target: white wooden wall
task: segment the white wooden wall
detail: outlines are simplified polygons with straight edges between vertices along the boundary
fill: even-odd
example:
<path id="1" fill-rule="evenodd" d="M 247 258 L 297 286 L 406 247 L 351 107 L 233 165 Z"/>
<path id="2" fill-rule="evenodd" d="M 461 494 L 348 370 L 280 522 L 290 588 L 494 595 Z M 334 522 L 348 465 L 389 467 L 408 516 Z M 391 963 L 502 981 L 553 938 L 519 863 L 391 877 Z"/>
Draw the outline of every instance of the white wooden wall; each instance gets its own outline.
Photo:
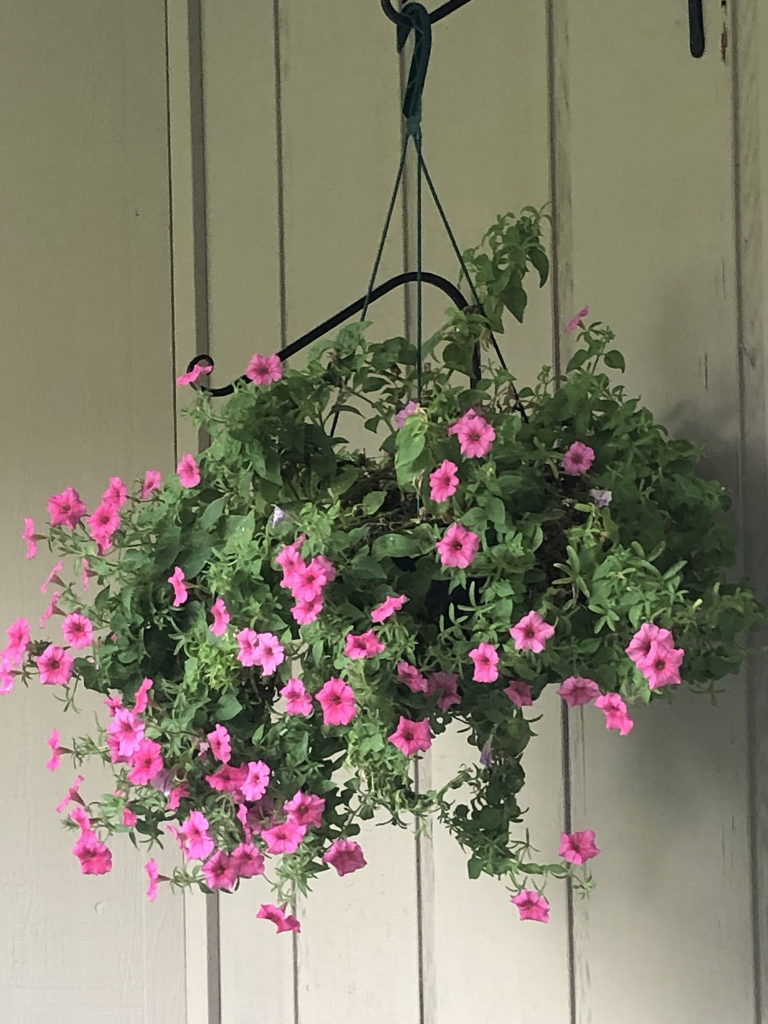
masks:
<path id="1" fill-rule="evenodd" d="M 0 36 L 5 43 L 0 153 L 4 245 L 0 249 L 0 315 L 6 388 L 0 408 L 4 468 L 0 552 L 3 614 L 38 616 L 37 571 L 24 562 L 18 524 L 71 480 L 96 495 L 106 475 L 174 465 L 173 371 L 199 347 L 211 348 L 220 382 L 238 375 L 251 352 L 276 350 L 364 291 L 395 171 L 400 135 L 399 70 L 393 31 L 373 0 L 103 0 L 0 0 Z M 635 731 L 624 740 L 552 702 L 528 757 L 531 838 L 543 850 L 556 850 L 561 828 L 596 828 L 603 855 L 595 862 L 596 890 L 586 903 L 553 884 L 550 925 L 521 924 L 500 886 L 467 881 L 462 855 L 439 833 L 418 847 L 408 833 L 371 828 L 363 839 L 370 868 L 346 879 L 324 877 L 301 910 L 302 934 L 278 937 L 254 915 L 265 894 L 256 880 L 235 897 L 143 904 L 141 860 L 126 843 L 108 879 L 81 879 L 51 811 L 66 780 L 44 772 L 45 739 L 55 719 L 49 695 L 30 692 L 4 698 L 0 723 L 7 828 L 2 832 L 0 891 L 5 955 L 0 958 L 0 991 L 10 1024 L 187 1022 L 191 1024 L 475 1024 L 768 1024 L 768 760 L 765 655 L 758 651 L 716 709 L 694 697 L 638 713 Z M 768 207 L 768 43 L 768 12 L 758 0 L 704 0 L 709 50 L 698 62 L 688 54 L 685 0 L 606 4 L 597 0 L 477 0 L 437 25 L 425 103 L 425 154 L 462 245 L 474 244 L 497 212 L 552 201 L 554 284 L 533 299 L 526 325 L 503 336 L 512 363 L 525 382 L 542 363 L 568 356 L 562 325 L 584 303 L 615 327 L 629 364 L 628 382 L 672 429 L 707 443 L 709 468 L 733 488 L 745 566 L 765 594 L 768 421 L 764 375 L 766 283 L 762 238 Z M 413 180 L 382 267 L 383 278 L 412 257 Z M 373 308 L 377 331 L 399 332 L 412 321 L 412 307 L 401 294 Z M 455 278 L 452 256 L 435 217 L 427 223 L 427 266 Z M 421 772 L 438 780 L 465 754 L 456 736 L 439 744 Z M 428 303 L 434 323 L 446 303 Z M 105 960 L 122 965 L 116 982 Z"/>

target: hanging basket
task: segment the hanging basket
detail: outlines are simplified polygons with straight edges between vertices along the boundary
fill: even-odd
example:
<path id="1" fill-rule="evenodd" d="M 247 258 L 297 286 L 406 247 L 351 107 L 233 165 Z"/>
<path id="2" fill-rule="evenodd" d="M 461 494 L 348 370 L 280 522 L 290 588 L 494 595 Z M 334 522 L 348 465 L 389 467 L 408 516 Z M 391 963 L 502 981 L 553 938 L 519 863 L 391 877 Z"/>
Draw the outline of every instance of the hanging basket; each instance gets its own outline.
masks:
<path id="1" fill-rule="evenodd" d="M 580 313 L 569 326 L 579 344 L 563 376 L 544 367 L 534 386 L 519 390 L 491 351 L 489 330 L 501 328 L 504 309 L 523 319 L 526 272 L 548 270 L 535 211 L 501 218 L 468 259 L 483 308 L 449 312 L 449 323 L 422 346 L 421 398 L 415 401 L 416 346 L 405 337 L 373 342 L 365 325 L 350 326 L 315 347 L 304 369 L 285 369 L 277 357 L 256 356 L 226 404 L 200 391 L 191 416 L 212 438 L 198 458 L 188 453 L 167 480 L 152 472 L 130 489 L 116 477 L 90 515 L 73 488 L 49 499 L 50 527 L 43 535 L 27 520 L 29 555 L 44 537 L 59 561 L 48 580 L 57 590 L 46 615 L 46 637 L 32 641 L 26 619 L 12 625 L 2 664 L 6 692 L 16 679 L 53 686 L 74 707 L 81 687 L 103 694 L 106 709 L 96 732 L 73 739 L 51 736 L 51 769 L 63 755 L 105 762 L 114 774 L 114 795 L 97 798 L 84 770 L 59 807 L 85 874 L 109 871 L 112 842 L 121 831 L 150 853 L 160 840 L 180 845 L 180 865 L 167 880 L 149 858 L 150 899 L 161 882 L 232 892 L 248 877 L 266 873 L 277 895 L 259 911 L 282 931 L 300 928 L 291 905 L 317 875 L 332 868 L 341 876 L 367 865 L 362 825 L 370 819 L 404 825 L 436 818 L 466 850 L 470 877 L 486 873 L 504 880 L 523 918 L 546 921 L 549 907 L 541 890 L 548 874 L 589 886 L 588 861 L 599 852 L 592 830 L 534 838 L 537 854 L 522 824 L 523 757 L 547 687 L 630 741 L 635 706 L 673 697 L 682 684 L 707 694 L 743 660 L 736 635 L 763 620 L 751 588 L 724 579 L 734 548 L 724 487 L 697 475 L 698 448 L 673 439 L 617 381 L 624 364 L 609 328 Z M 454 776 L 435 790 L 418 790 L 412 763 L 458 728 L 467 744 Z M 344 439 L 355 423 L 364 425 L 365 449 Z M 200 385 L 207 368 L 198 365 L 180 381 Z"/>

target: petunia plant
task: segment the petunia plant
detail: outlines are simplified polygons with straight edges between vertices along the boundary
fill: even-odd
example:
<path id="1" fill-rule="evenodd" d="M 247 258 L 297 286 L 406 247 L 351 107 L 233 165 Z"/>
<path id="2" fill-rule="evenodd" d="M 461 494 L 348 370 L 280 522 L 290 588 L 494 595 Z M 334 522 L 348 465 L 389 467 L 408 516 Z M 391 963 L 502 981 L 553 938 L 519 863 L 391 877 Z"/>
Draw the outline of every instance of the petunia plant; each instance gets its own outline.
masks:
<path id="1" fill-rule="evenodd" d="M 632 707 L 671 697 L 682 684 L 706 695 L 743 660 L 738 635 L 763 619 L 749 584 L 726 579 L 734 548 L 724 487 L 697 474 L 698 448 L 668 435 L 616 379 L 624 365 L 610 329 L 581 311 L 570 324 L 577 345 L 564 374 L 545 367 L 532 385 L 521 388 L 497 360 L 490 331 L 501 331 L 504 309 L 523 320 L 527 272 L 548 276 L 539 212 L 529 209 L 502 217 L 468 258 L 482 305 L 456 311 L 419 353 L 409 338 L 370 341 L 363 323 L 315 346 L 304 369 L 285 368 L 277 356 L 254 355 L 243 382 L 224 405 L 196 386 L 211 367 L 197 366 L 178 381 L 197 390 L 190 413 L 211 439 L 201 454 L 185 454 L 167 479 L 152 469 L 130 487 L 116 476 L 90 513 L 72 486 L 49 499 L 47 529 L 25 522 L 29 558 L 44 539 L 57 560 L 43 587 L 55 587 L 36 640 L 22 617 L 10 626 L 0 668 L 3 693 L 20 680 L 52 686 L 72 708 L 82 687 L 104 695 L 104 719 L 91 733 L 65 741 L 52 734 L 50 769 L 66 754 L 79 767 L 96 758 L 114 773 L 113 792 L 97 797 L 79 774 L 57 809 L 77 837 L 73 851 L 86 874 L 110 870 L 112 838 L 124 831 L 136 845 L 178 844 L 180 863 L 168 878 L 148 859 L 149 899 L 161 884 L 231 891 L 256 874 L 268 876 L 276 896 L 258 912 L 282 931 L 299 930 L 293 902 L 322 871 L 349 873 L 366 867 L 360 824 L 375 817 L 403 827 L 437 818 L 467 853 L 470 877 L 485 873 L 505 881 L 522 918 L 546 922 L 550 909 L 542 888 L 549 875 L 589 887 L 588 862 L 599 853 L 593 829 L 584 828 L 536 850 L 522 824 L 523 758 L 548 686 L 571 708 L 585 706 L 621 738 L 632 732 Z M 414 783 L 413 763 L 452 728 L 466 737 L 466 753 L 452 777 L 425 792 Z M 352 444 L 343 436 L 357 418 L 368 441 Z"/>

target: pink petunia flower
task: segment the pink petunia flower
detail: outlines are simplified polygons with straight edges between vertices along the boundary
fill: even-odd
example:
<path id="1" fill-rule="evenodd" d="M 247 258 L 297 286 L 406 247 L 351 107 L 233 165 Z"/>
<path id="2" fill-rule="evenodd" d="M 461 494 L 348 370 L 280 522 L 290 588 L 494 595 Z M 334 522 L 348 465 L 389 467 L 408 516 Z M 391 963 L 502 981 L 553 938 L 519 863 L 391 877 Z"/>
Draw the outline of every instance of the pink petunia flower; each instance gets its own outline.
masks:
<path id="1" fill-rule="evenodd" d="M 46 593 L 48 587 L 52 582 L 58 585 L 63 585 L 63 581 L 58 574 L 63 568 L 63 562 L 59 561 L 51 570 L 44 581 L 39 588 L 41 593 Z"/>
<path id="2" fill-rule="evenodd" d="M 71 655 L 61 647 L 52 644 L 47 646 L 42 655 L 34 659 L 39 671 L 41 683 L 45 685 L 68 685 L 72 674 L 74 661 Z"/>
<path id="3" fill-rule="evenodd" d="M 83 833 L 92 831 L 92 822 L 84 806 L 77 804 L 72 809 L 69 816 L 71 820 L 75 822 L 80 828 Z"/>
<path id="4" fill-rule="evenodd" d="M 573 676 L 564 680 L 557 691 L 569 708 L 588 704 L 600 695 L 600 690 L 598 684 L 592 680 L 587 678 Z"/>
<path id="5" fill-rule="evenodd" d="M 211 607 L 211 613 L 214 619 L 213 623 L 210 627 L 210 632 L 216 636 L 223 636 L 231 619 L 226 604 L 222 598 L 218 598 Z"/>
<path id="6" fill-rule="evenodd" d="M 159 877 L 159 870 L 156 860 L 153 858 L 146 863 L 144 867 L 148 877 L 148 887 L 146 895 L 150 902 L 154 902 L 157 896 Z"/>
<path id="7" fill-rule="evenodd" d="M 133 785 L 147 785 L 153 777 L 164 769 L 164 764 L 160 744 L 150 739 L 143 739 L 134 754 L 130 759 L 132 769 L 127 778 Z"/>
<path id="8" fill-rule="evenodd" d="M 324 606 L 324 601 L 322 595 L 319 595 L 310 601 L 298 601 L 291 611 L 296 622 L 301 625 L 308 625 L 315 621 L 323 610 Z"/>
<path id="9" fill-rule="evenodd" d="M 354 690 L 340 678 L 333 677 L 326 681 L 316 697 L 322 708 L 323 714 L 323 721 L 325 725 L 346 725 L 357 715 L 357 703 Z"/>
<path id="10" fill-rule="evenodd" d="M 273 633 L 262 633 L 257 635 L 256 664 L 260 666 L 264 675 L 272 675 L 285 660 L 284 648 Z"/>
<path id="11" fill-rule="evenodd" d="M 84 776 L 78 775 L 75 779 L 72 786 L 68 789 L 62 801 L 56 806 L 55 811 L 60 814 L 72 801 L 84 806 L 84 802 L 80 794 L 79 790 L 84 780 Z"/>
<path id="12" fill-rule="evenodd" d="M 48 508 L 51 526 L 60 525 L 69 526 L 72 530 L 77 526 L 85 514 L 87 510 L 78 493 L 74 488 L 68 487 L 58 495 L 51 496 L 48 500 Z"/>
<path id="13" fill-rule="evenodd" d="M 432 500 L 439 503 L 448 500 L 456 491 L 459 485 L 458 468 L 451 460 L 444 460 L 439 467 L 430 474 L 430 496 Z"/>
<path id="14" fill-rule="evenodd" d="M 509 685 L 503 691 L 514 704 L 520 708 L 533 705 L 532 690 L 530 685 L 522 681 L 511 681 Z"/>
<path id="15" fill-rule="evenodd" d="M 45 766 L 49 771 L 56 771 L 60 764 L 60 754 L 69 752 L 67 749 L 60 746 L 60 732 L 55 728 L 47 741 L 47 744 L 51 750 L 52 754 Z"/>
<path id="16" fill-rule="evenodd" d="M 452 706 L 461 703 L 461 698 L 458 692 L 458 675 L 441 671 L 432 674 L 428 678 L 427 694 L 431 696 L 438 694 L 437 705 L 441 710 L 446 711 Z"/>
<path id="17" fill-rule="evenodd" d="M 459 523 L 454 523 L 447 530 L 444 536 L 436 545 L 443 566 L 465 569 L 473 562 L 479 548 L 480 540 L 479 536 Z"/>
<path id="18" fill-rule="evenodd" d="M 89 618 L 79 613 L 73 613 L 66 616 L 62 624 L 62 632 L 65 640 L 72 648 L 79 649 L 90 646 L 93 640 L 93 624 Z"/>
<path id="19" fill-rule="evenodd" d="M 185 581 L 185 573 L 180 567 L 176 566 L 173 573 L 166 581 L 173 587 L 174 595 L 173 607 L 179 607 L 187 601 L 188 597 L 188 590 Z"/>
<path id="20" fill-rule="evenodd" d="M 576 440 L 568 449 L 565 453 L 562 460 L 563 471 L 568 475 L 577 476 L 585 474 L 590 468 L 595 458 L 595 453 L 592 448 Z"/>
<path id="21" fill-rule="evenodd" d="M 309 794 L 298 791 L 291 800 L 283 803 L 283 810 L 288 814 L 288 820 L 307 829 L 321 826 L 323 813 L 325 808 L 326 800 L 313 794 Z"/>
<path id="22" fill-rule="evenodd" d="M 356 842 L 346 839 L 340 838 L 335 840 L 323 855 L 323 862 L 333 867 L 340 877 L 365 867 L 367 863 L 360 845 Z"/>
<path id="23" fill-rule="evenodd" d="M 415 693 L 417 692 L 428 693 L 428 683 L 426 677 L 414 666 L 406 662 L 398 662 L 396 670 L 398 676 L 411 691 Z"/>
<path id="24" fill-rule="evenodd" d="M 100 841 L 95 833 L 91 831 L 83 831 L 72 851 L 75 856 L 79 859 L 82 873 L 86 874 L 99 875 L 108 873 L 112 867 L 112 855 L 106 846 Z"/>
<path id="25" fill-rule="evenodd" d="M 379 641 L 372 629 L 360 635 L 348 634 L 346 638 L 345 656 L 351 659 L 365 659 L 374 657 L 381 653 L 386 649 L 386 645 Z"/>
<path id="26" fill-rule="evenodd" d="M 139 751 L 141 744 L 144 739 L 145 723 L 130 710 L 125 708 L 119 708 L 115 713 L 107 729 L 107 734 L 117 740 L 117 751 L 120 757 L 131 759 Z"/>
<path id="27" fill-rule="evenodd" d="M 7 630 L 8 644 L 4 652 L 8 657 L 9 664 L 13 666 L 20 664 L 29 645 L 31 633 L 29 621 L 25 618 L 21 616 L 10 625 Z"/>
<path id="28" fill-rule="evenodd" d="M 329 581 L 326 563 L 320 562 L 316 556 L 308 565 L 303 563 L 285 575 L 285 580 L 296 602 L 305 602 L 312 601 L 321 595 Z"/>
<path id="29" fill-rule="evenodd" d="M 549 921 L 550 906 L 547 898 L 534 890 L 524 890 L 510 899 L 518 908 L 520 920 L 530 920 L 545 923 Z"/>
<path id="30" fill-rule="evenodd" d="M 81 584 L 84 591 L 88 590 L 90 586 L 90 580 L 97 574 L 90 570 L 89 560 L 84 556 L 81 560 Z"/>
<path id="31" fill-rule="evenodd" d="M 561 843 L 559 851 L 559 856 L 572 863 L 582 865 L 588 860 L 597 856 L 601 851 L 595 846 L 595 830 L 586 830 L 567 834 L 561 833 Z"/>
<path id="32" fill-rule="evenodd" d="M 116 476 L 110 478 L 108 487 L 103 494 L 101 499 L 102 503 L 113 506 L 119 509 L 128 501 L 128 492 L 127 487 L 122 479 Z"/>
<path id="33" fill-rule="evenodd" d="M 216 724 L 215 729 L 206 735 L 210 745 L 211 752 L 216 759 L 225 764 L 229 763 L 231 759 L 231 744 L 230 735 L 227 729 L 220 724 Z"/>
<path id="34" fill-rule="evenodd" d="M 204 860 L 213 852 L 214 843 L 208 833 L 209 823 L 206 817 L 199 811 L 192 811 L 178 831 L 178 837 L 182 844 L 182 850 L 187 860 Z"/>
<path id="35" fill-rule="evenodd" d="M 250 667 L 258 664 L 259 652 L 259 636 L 252 628 L 245 628 L 237 633 L 236 638 L 239 648 L 238 659 L 245 667 Z"/>
<path id="36" fill-rule="evenodd" d="M 145 677 L 136 692 L 134 700 L 134 714 L 141 714 L 146 711 L 148 704 L 148 694 L 153 685 L 153 680 Z"/>
<path id="37" fill-rule="evenodd" d="M 261 760 L 248 762 L 246 770 L 246 777 L 239 787 L 245 799 L 250 802 L 259 801 L 266 793 L 271 777 L 271 771 L 268 765 Z"/>
<path id="38" fill-rule="evenodd" d="M 265 863 L 263 855 L 259 849 L 250 842 L 245 842 L 237 846 L 230 855 L 233 868 L 238 878 L 250 878 L 264 873 Z"/>
<path id="39" fill-rule="evenodd" d="M 0 696 L 8 695 L 12 692 L 14 685 L 15 677 L 9 668 L 4 655 L 0 657 Z"/>
<path id="40" fill-rule="evenodd" d="M 183 487 L 189 489 L 196 487 L 200 482 L 201 476 L 198 464 L 194 457 L 188 453 L 182 457 L 177 466 L 176 471 L 180 482 Z"/>
<path id="41" fill-rule="evenodd" d="M 302 680 L 291 677 L 286 685 L 279 691 L 286 701 L 286 714 L 308 716 L 312 714 L 313 707 L 311 698 Z"/>
<path id="42" fill-rule="evenodd" d="M 633 636 L 625 652 L 635 664 L 647 658 L 654 642 L 661 647 L 670 648 L 674 647 L 674 640 L 671 632 L 652 623 L 643 623 Z"/>
<path id="43" fill-rule="evenodd" d="M 606 728 L 619 731 L 620 736 L 625 736 L 633 729 L 634 723 L 628 714 L 626 704 L 617 693 L 609 693 L 599 697 L 595 701 L 595 705 L 605 713 Z"/>
<path id="44" fill-rule="evenodd" d="M 64 615 L 64 613 L 58 605 L 58 601 L 61 596 L 60 591 L 55 591 L 52 596 L 48 604 L 39 621 L 39 626 L 42 629 L 50 618 L 55 614 Z"/>
<path id="45" fill-rule="evenodd" d="M 261 836 L 270 854 L 287 854 L 294 853 L 306 835 L 307 828 L 289 820 L 262 831 Z"/>
<path id="46" fill-rule="evenodd" d="M 301 548 L 306 540 L 306 535 L 300 535 L 293 543 L 284 546 L 274 559 L 275 563 L 288 575 L 305 564 L 299 552 Z"/>
<path id="47" fill-rule="evenodd" d="M 245 766 L 238 767 L 234 767 L 230 765 L 225 765 L 212 774 L 205 776 L 205 778 L 210 787 L 216 791 L 237 794 L 241 793 L 241 788 L 246 782 L 248 774 L 248 770 Z"/>
<path id="48" fill-rule="evenodd" d="M 508 631 L 515 641 L 515 649 L 520 650 L 525 650 L 539 653 L 544 650 L 547 642 L 554 634 L 555 627 L 547 623 L 537 611 L 531 611 Z"/>
<path id="49" fill-rule="evenodd" d="M 286 915 L 285 910 L 273 905 L 262 905 L 257 913 L 257 918 L 264 919 L 270 921 L 276 925 L 278 934 L 285 931 L 298 932 L 302 930 L 299 922 L 294 915 Z"/>
<path id="50" fill-rule="evenodd" d="M 203 865 L 202 869 L 208 887 L 213 890 L 230 890 L 235 884 L 238 878 L 236 867 L 228 853 L 218 849 Z"/>
<path id="51" fill-rule="evenodd" d="M 389 736 L 388 740 L 401 750 L 407 757 L 419 752 L 428 750 L 431 746 L 432 742 L 429 719 L 414 721 L 401 716 L 398 725 L 394 733 Z"/>
<path id="52" fill-rule="evenodd" d="M 498 679 L 499 673 L 498 669 L 499 657 L 495 647 L 488 643 L 484 642 L 479 644 L 477 648 L 469 652 L 469 656 L 474 664 L 473 680 L 482 683 L 491 683 Z"/>
<path id="53" fill-rule="evenodd" d="M 251 359 L 244 374 L 257 385 L 263 386 L 278 382 L 283 376 L 283 365 L 279 355 L 264 356 L 256 353 Z"/>
<path id="54" fill-rule="evenodd" d="M 121 521 L 118 509 L 114 506 L 102 502 L 94 511 L 88 519 L 87 524 L 90 535 L 96 543 L 100 554 L 104 554 L 111 548 L 112 538 L 120 527 Z"/>
<path id="55" fill-rule="evenodd" d="M 565 329 L 570 332 L 576 331 L 581 326 L 581 322 L 589 313 L 589 306 L 585 306 L 577 313 L 572 318 L 568 323 Z"/>
<path id="56" fill-rule="evenodd" d="M 371 620 L 375 623 L 380 623 L 386 620 L 401 610 L 404 605 L 408 600 L 407 596 L 403 595 L 397 596 L 389 596 L 378 606 L 371 612 Z"/>
<path id="57" fill-rule="evenodd" d="M 180 375 L 176 379 L 177 386 L 182 387 L 193 384 L 202 376 L 211 373 L 213 369 L 212 365 L 208 364 L 196 363 L 192 369 Z"/>
<path id="58" fill-rule="evenodd" d="M 141 500 L 146 500 L 157 490 L 162 486 L 162 474 L 157 470 L 150 469 L 146 471 L 140 494 Z"/>
<path id="59" fill-rule="evenodd" d="M 664 643 L 653 641 L 646 657 L 637 662 L 637 667 L 648 679 L 650 689 L 657 689 L 663 686 L 672 685 L 677 685 L 681 684 L 680 667 L 685 653 L 682 648 L 667 647 Z"/>
<path id="60" fill-rule="evenodd" d="M 36 534 L 34 520 L 28 517 L 24 519 L 24 530 L 22 536 L 27 545 L 26 558 L 30 559 L 36 556 L 38 549 L 37 540 L 40 540 L 40 535 Z"/>
<path id="61" fill-rule="evenodd" d="M 491 448 L 496 436 L 494 428 L 486 421 L 484 417 L 473 410 L 470 410 L 448 428 L 448 434 L 457 436 L 460 446 L 461 453 L 466 457 L 481 457 L 487 454 Z"/>
<path id="62" fill-rule="evenodd" d="M 400 429 L 404 426 L 407 419 L 414 414 L 422 411 L 422 407 L 417 403 L 413 401 L 409 401 L 404 408 L 397 412 L 394 417 L 395 426 Z"/>
<path id="63" fill-rule="evenodd" d="M 137 815 L 129 808 L 127 807 L 123 809 L 122 824 L 127 827 L 134 827 L 138 821 Z"/>
<path id="64" fill-rule="evenodd" d="M 189 790 L 186 781 L 172 788 L 168 794 L 166 807 L 170 811 L 174 811 L 179 808 L 181 800 L 189 795 Z"/>

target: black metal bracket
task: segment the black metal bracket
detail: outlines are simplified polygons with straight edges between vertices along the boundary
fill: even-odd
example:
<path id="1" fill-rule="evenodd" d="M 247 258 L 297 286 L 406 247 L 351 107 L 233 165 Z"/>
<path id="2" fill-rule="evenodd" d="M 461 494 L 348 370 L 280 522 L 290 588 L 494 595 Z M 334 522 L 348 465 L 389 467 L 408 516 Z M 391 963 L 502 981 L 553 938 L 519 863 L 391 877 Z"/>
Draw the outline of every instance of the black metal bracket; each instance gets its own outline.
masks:
<path id="1" fill-rule="evenodd" d="M 692 57 L 697 58 L 702 57 L 705 51 L 705 36 L 702 0 L 688 0 L 689 25 L 690 50 Z"/>
<path id="2" fill-rule="evenodd" d="M 430 20 L 433 24 L 438 21 L 441 20 L 456 10 L 470 2 L 470 0 L 449 0 L 434 11 L 430 13 Z M 386 16 L 393 22 L 401 27 L 408 27 L 410 23 L 409 19 L 405 17 L 393 7 L 391 0 L 381 0 L 381 7 Z"/>
<path id="3" fill-rule="evenodd" d="M 453 283 L 441 276 L 427 272 L 420 273 L 412 271 L 395 276 L 372 290 L 370 297 L 365 295 L 329 318 L 293 342 L 277 353 L 281 360 L 285 360 L 301 351 L 355 314 L 364 309 L 368 300 L 368 305 L 404 284 L 416 282 L 420 279 L 424 283 L 435 287 L 444 292 L 454 303 L 457 309 L 465 309 L 469 304 L 463 294 Z M 216 388 L 195 384 L 198 389 L 215 397 L 223 397 L 233 393 L 237 383 L 249 383 L 249 379 L 245 374 L 231 384 Z M 207 354 L 199 354 L 190 361 L 187 367 L 188 372 L 200 363 L 215 366 L 214 360 Z M 475 376 L 479 378 L 479 353 L 475 352 Z"/>

